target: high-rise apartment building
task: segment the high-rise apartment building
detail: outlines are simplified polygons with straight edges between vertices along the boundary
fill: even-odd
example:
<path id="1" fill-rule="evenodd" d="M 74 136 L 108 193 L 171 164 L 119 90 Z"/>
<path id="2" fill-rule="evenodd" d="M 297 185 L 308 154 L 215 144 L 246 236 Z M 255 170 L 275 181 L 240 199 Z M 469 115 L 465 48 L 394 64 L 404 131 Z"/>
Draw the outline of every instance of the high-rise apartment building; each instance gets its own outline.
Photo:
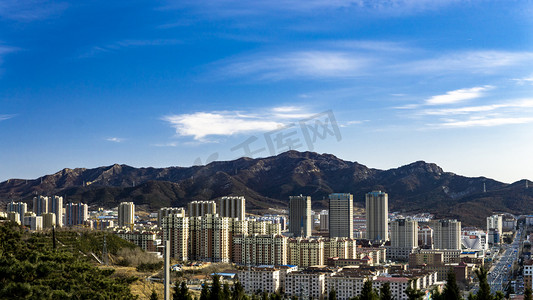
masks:
<path id="1" fill-rule="evenodd" d="M 220 216 L 223 217 L 237 218 L 239 220 L 245 220 L 245 197 L 241 196 L 225 196 L 220 199 Z"/>
<path id="2" fill-rule="evenodd" d="M 48 202 L 49 198 L 44 196 L 39 195 L 41 196 L 35 197 L 33 199 L 33 212 L 38 216 L 42 215 L 43 213 L 47 213 L 48 211 Z"/>
<path id="3" fill-rule="evenodd" d="M 487 217 L 487 233 L 489 237 L 488 240 L 489 244 L 498 244 L 501 236 L 503 233 L 503 215 L 499 214 L 498 214 Z"/>
<path id="4" fill-rule="evenodd" d="M 329 237 L 344 237 L 353 238 L 353 195 L 348 193 L 335 193 L 329 195 Z"/>
<path id="5" fill-rule="evenodd" d="M 232 261 L 237 264 L 244 265 L 287 265 L 287 237 L 280 235 L 255 235 L 238 235 L 233 237 L 232 254 Z"/>
<path id="6" fill-rule="evenodd" d="M 15 202 L 11 201 L 11 202 L 7 204 L 7 212 L 14 212 L 18 213 L 17 219 L 12 221 L 22 224 L 23 223 L 23 219 L 25 214 L 28 210 L 27 209 L 27 204 L 22 202 Z M 12 215 L 12 218 L 15 218 L 15 215 Z"/>
<path id="7" fill-rule="evenodd" d="M 65 214 L 65 225 L 70 226 L 74 226 L 84 224 L 85 220 L 86 222 L 88 218 L 88 206 L 87 204 L 79 203 L 69 203 L 66 205 Z"/>
<path id="8" fill-rule="evenodd" d="M 407 219 L 398 219 L 391 222 L 391 237 L 390 235 L 391 246 L 387 250 L 387 255 L 388 259 L 393 260 L 403 260 L 407 261 L 410 254 L 414 252 L 418 247 L 418 222 L 413 220 Z"/>
<path id="9" fill-rule="evenodd" d="M 216 214 L 216 205 L 215 201 L 193 201 L 188 203 L 188 209 L 187 213 L 189 217 L 200 217 L 209 214 Z"/>
<path id="10" fill-rule="evenodd" d="M 134 225 L 135 221 L 135 204 L 132 202 L 122 202 L 119 204 L 118 211 L 118 226 L 121 227 L 128 226 L 126 227 L 131 227 Z"/>
<path id="11" fill-rule="evenodd" d="M 446 249 L 457 250 L 461 249 L 461 222 L 456 220 L 437 220 L 432 223 L 434 231 L 434 249 Z"/>
<path id="12" fill-rule="evenodd" d="M 377 241 L 381 241 L 388 240 L 388 194 L 380 191 L 374 191 L 366 194 L 366 238 L 370 240 Z"/>
<path id="13" fill-rule="evenodd" d="M 171 214 L 178 215 L 182 217 L 185 217 L 185 209 L 182 207 L 162 207 L 164 208 L 160 208 L 158 212 L 158 227 L 162 227 L 162 222 L 163 218 Z"/>
<path id="14" fill-rule="evenodd" d="M 289 232 L 295 237 L 310 237 L 312 232 L 311 207 L 311 196 L 306 196 L 301 195 L 299 196 L 289 196 Z"/>
<path id="15" fill-rule="evenodd" d="M 50 212 L 48 213 L 43 213 L 42 216 L 42 225 L 43 229 L 49 229 L 55 226 L 56 226 L 56 216 L 54 213 Z"/>
<path id="16" fill-rule="evenodd" d="M 325 211 L 320 212 L 319 217 L 320 227 L 320 231 L 328 231 L 329 229 L 329 213 L 326 209 Z"/>
<path id="17" fill-rule="evenodd" d="M 54 222 L 56 227 L 62 227 L 63 225 L 63 197 L 58 196 L 54 196 L 50 198 L 49 197 L 48 206 L 48 212 L 54 214 L 55 218 Z M 42 225 L 45 227 L 47 226 Z"/>
<path id="18" fill-rule="evenodd" d="M 287 257 L 289 265 L 296 265 L 300 267 L 307 267 L 317 265 L 324 265 L 324 239 L 318 239 L 294 238 L 288 240 L 288 248 Z"/>
<path id="19" fill-rule="evenodd" d="M 188 260 L 189 244 L 189 218 L 181 214 L 170 214 L 162 218 L 161 224 L 163 236 L 164 241 L 170 240 L 170 256 L 176 259 L 184 261 Z"/>

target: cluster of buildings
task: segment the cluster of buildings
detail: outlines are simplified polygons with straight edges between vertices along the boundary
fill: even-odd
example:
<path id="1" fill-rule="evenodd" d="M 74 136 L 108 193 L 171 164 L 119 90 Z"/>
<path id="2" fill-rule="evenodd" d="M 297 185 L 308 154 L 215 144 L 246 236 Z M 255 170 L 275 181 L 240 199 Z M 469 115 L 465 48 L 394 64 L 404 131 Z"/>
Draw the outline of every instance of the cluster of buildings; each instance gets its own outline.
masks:
<path id="1" fill-rule="evenodd" d="M 63 197 L 57 196 L 48 197 L 46 196 L 33 197 L 32 205 L 33 203 L 32 211 L 28 210 L 27 203 L 10 201 L 7 206 L 6 218 L 14 222 L 28 227 L 32 230 L 41 230 L 54 227 L 72 226 L 83 225 L 88 219 L 88 208 L 87 204 L 79 203 L 67 203 L 64 207 L 63 202 Z"/>
<path id="2" fill-rule="evenodd" d="M 109 215 L 99 212 L 97 217 L 89 219 L 88 206 L 82 203 L 69 203 L 63 207 L 63 198 L 38 196 L 33 199 L 33 211 L 29 212 L 26 203 L 12 202 L 7 205 L 7 218 L 36 230 L 54 227 L 82 225 L 99 229 L 112 229 L 114 233 L 150 252 L 162 252 L 162 241 L 170 240 L 170 253 L 174 259 L 182 261 L 231 262 L 244 267 L 239 277 L 247 290 L 252 291 L 259 287 L 268 292 L 283 288 L 287 294 L 296 296 L 307 295 L 318 298 L 330 289 L 335 289 L 340 299 L 347 299 L 359 293 L 365 280 L 372 280 L 378 285 L 387 281 L 398 291 L 397 298 L 404 299 L 406 285 L 412 282 L 419 288 L 426 288 L 439 281 L 444 281 L 449 270 L 454 270 L 458 280 L 468 282 L 473 276 L 473 270 L 483 265 L 484 257 L 490 246 L 498 244 L 505 229 L 516 227 L 516 222 L 503 215 L 488 216 L 486 231 L 473 228 L 463 228 L 458 220 L 434 220 L 432 215 L 422 214 L 412 217 L 404 217 L 398 214 L 389 214 L 388 194 L 380 191 L 373 191 L 365 195 L 365 216 L 354 216 L 353 195 L 348 193 L 334 193 L 329 195 L 329 209 L 316 213 L 311 210 L 311 196 L 298 195 L 290 197 L 287 217 L 278 215 L 246 216 L 246 202 L 243 196 L 227 196 L 214 201 L 192 201 L 185 207 L 164 207 L 151 217 L 157 218 L 157 224 L 138 224 L 134 202 L 121 202 L 113 214 Z M 408 269 L 395 270 L 393 262 L 399 262 Z M 354 233 L 354 228 L 364 228 Z"/>

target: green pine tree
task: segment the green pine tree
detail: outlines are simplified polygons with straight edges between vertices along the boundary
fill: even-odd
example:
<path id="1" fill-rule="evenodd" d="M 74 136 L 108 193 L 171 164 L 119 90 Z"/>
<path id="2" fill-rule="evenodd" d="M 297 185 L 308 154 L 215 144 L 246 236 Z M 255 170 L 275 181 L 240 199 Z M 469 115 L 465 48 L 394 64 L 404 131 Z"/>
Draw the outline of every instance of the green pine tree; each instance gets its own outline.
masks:
<path id="1" fill-rule="evenodd" d="M 199 299 L 202 300 L 209 300 L 210 298 L 210 292 L 207 283 L 204 283 L 202 286 L 200 297 Z"/>
<path id="2" fill-rule="evenodd" d="M 176 283 L 174 289 L 174 291 L 173 300 L 192 300 L 192 298 L 189 293 L 189 290 L 185 281 L 182 281 L 181 284 Z"/>
<path id="3" fill-rule="evenodd" d="M 477 293 L 474 297 L 475 300 L 493 300 L 494 298 L 491 292 L 490 286 L 487 279 L 487 270 L 483 268 L 481 268 L 475 271 L 479 281 L 479 289 Z"/>
<path id="4" fill-rule="evenodd" d="M 462 299 L 461 293 L 456 281 L 456 277 L 455 273 L 453 269 L 448 272 L 447 277 L 446 285 L 445 286 L 442 295 L 442 299 L 445 300 L 458 300 Z"/>
<path id="5" fill-rule="evenodd" d="M 380 293 L 379 298 L 381 300 L 392 300 L 393 298 L 392 293 L 390 289 L 390 283 L 388 282 L 384 282 L 386 283 L 383 283 L 380 289 Z"/>
<path id="6" fill-rule="evenodd" d="M 223 298 L 220 281 L 220 277 L 218 275 L 214 274 L 213 273 L 212 280 L 213 282 L 210 291 L 209 299 L 212 300 L 224 300 Z"/>
<path id="7" fill-rule="evenodd" d="M 232 299 L 235 300 L 241 300 L 245 298 L 245 292 L 243 287 L 239 281 L 238 280 L 234 283 L 232 291 Z"/>
<path id="8" fill-rule="evenodd" d="M 372 281 L 367 279 L 364 283 L 363 288 L 359 297 L 357 298 L 360 300 L 378 300 L 379 298 L 377 294 L 372 287 Z"/>
<path id="9" fill-rule="evenodd" d="M 336 292 L 335 289 L 332 288 L 330 292 L 329 291 L 328 300 L 337 300 Z"/>

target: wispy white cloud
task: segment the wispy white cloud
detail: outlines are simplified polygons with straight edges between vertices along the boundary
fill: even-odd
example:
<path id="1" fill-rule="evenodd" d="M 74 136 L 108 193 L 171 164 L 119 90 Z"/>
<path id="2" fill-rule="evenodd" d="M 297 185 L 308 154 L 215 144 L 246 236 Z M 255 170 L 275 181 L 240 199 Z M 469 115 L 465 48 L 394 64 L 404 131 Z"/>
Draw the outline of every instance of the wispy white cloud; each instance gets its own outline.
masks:
<path id="1" fill-rule="evenodd" d="M 506 51 L 484 50 L 482 51 L 463 51 L 451 53 L 447 53 L 436 57 L 418 60 L 411 60 L 405 63 L 394 65 L 391 68 L 398 71 L 403 71 L 407 73 L 424 73 L 447 72 L 456 72 L 454 71 L 477 73 L 492 73 L 507 67 L 531 67 L 533 64 L 533 52 L 516 52 Z"/>
<path id="2" fill-rule="evenodd" d="M 4 121 L 15 117 L 17 115 L 11 114 L 0 114 L 0 121 Z"/>
<path id="3" fill-rule="evenodd" d="M 369 59 L 351 54 L 347 52 L 337 51 L 318 51 L 296 51 L 287 53 L 275 54 L 261 54 L 229 61 L 223 62 L 224 66 L 219 73 L 221 74 L 237 76 L 248 76 L 259 79 L 276 80 L 296 78 L 327 78 L 350 77 L 357 76 L 364 72 L 369 63 Z"/>
<path id="4" fill-rule="evenodd" d="M 153 40 L 123 40 L 108 44 L 99 46 L 94 46 L 83 52 L 79 57 L 84 58 L 92 57 L 104 53 L 110 53 L 120 51 L 121 49 L 130 48 L 150 46 L 159 46 L 174 45 L 180 43 L 180 41 L 175 39 L 157 39 Z"/>
<path id="5" fill-rule="evenodd" d="M 487 86 L 468 88 L 455 90 L 447 92 L 446 94 L 433 96 L 425 101 L 425 105 L 438 105 L 453 104 L 467 100 L 478 98 L 483 96 L 483 93 L 488 90 L 494 88 L 491 86 Z"/>
<path id="6" fill-rule="evenodd" d="M 197 112 L 188 114 L 168 115 L 161 118 L 174 127 L 178 136 L 191 136 L 195 140 L 203 142 L 210 142 L 205 137 L 212 136 L 229 136 L 246 133 L 271 131 L 282 127 L 292 122 L 297 118 L 306 118 L 314 114 L 308 113 L 302 108 L 292 106 L 285 106 L 281 107 L 274 107 L 259 115 L 252 112 L 234 111 L 223 111 Z"/>
<path id="7" fill-rule="evenodd" d="M 530 84 L 533 85 L 533 75 L 531 75 L 527 77 L 512 79 L 515 81 L 520 85 Z"/>
<path id="8" fill-rule="evenodd" d="M 68 6 L 66 2 L 43 0 L 4 0 L 0 2 L 0 18 L 5 19 L 13 20 L 21 22 L 28 22 L 45 19 L 55 16 L 63 12 Z"/>
<path id="9" fill-rule="evenodd" d="M 436 127 L 443 128 L 457 128 L 480 127 L 490 127 L 506 125 L 520 124 L 533 123 L 533 117 L 484 117 L 482 118 L 472 118 L 465 120 L 447 120 L 440 124 L 436 125 Z"/>
<path id="10" fill-rule="evenodd" d="M 476 106 L 474 106 L 455 108 L 438 109 L 424 110 L 418 112 L 423 115 L 454 115 L 469 114 L 481 112 L 486 112 L 493 111 L 505 108 L 520 109 L 529 108 L 533 108 L 533 99 L 524 99 L 520 100 L 517 100 L 504 103 Z"/>
<path id="11" fill-rule="evenodd" d="M 116 137 L 108 137 L 110 138 L 106 138 L 106 141 L 117 143 L 120 143 L 125 141 L 127 139 Z"/>

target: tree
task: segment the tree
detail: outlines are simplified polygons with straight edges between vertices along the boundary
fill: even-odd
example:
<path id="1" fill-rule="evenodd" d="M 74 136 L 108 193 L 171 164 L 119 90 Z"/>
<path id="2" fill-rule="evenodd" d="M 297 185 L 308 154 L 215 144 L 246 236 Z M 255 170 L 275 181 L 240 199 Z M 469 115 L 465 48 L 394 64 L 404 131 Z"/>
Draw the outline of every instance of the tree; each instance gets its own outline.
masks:
<path id="1" fill-rule="evenodd" d="M 335 289 L 332 288 L 329 293 L 328 298 L 328 300 L 337 300 L 336 293 Z"/>
<path id="2" fill-rule="evenodd" d="M 450 270 L 447 275 L 447 280 L 442 295 L 442 299 L 445 300 L 455 300 L 462 299 L 461 293 L 456 281 L 456 276 L 454 271 Z"/>
<path id="3" fill-rule="evenodd" d="M 524 300 L 533 300 L 532 293 L 531 287 L 530 289 L 529 287 L 525 289 L 524 294 Z"/>
<path id="4" fill-rule="evenodd" d="M 206 283 L 205 282 L 202 286 L 201 294 L 199 299 L 202 300 L 209 300 L 210 298 L 210 292 L 208 287 Z"/>
<path id="5" fill-rule="evenodd" d="M 409 300 L 422 300 L 425 294 L 425 293 L 413 287 L 414 285 L 412 281 L 411 282 L 410 280 L 407 288 L 404 292 L 407 296 Z"/>
<path id="6" fill-rule="evenodd" d="M 380 294 L 379 296 L 380 300 L 392 300 L 393 298 L 392 293 L 390 289 L 390 283 L 388 282 L 384 282 L 386 283 L 383 283 L 380 289 Z"/>
<path id="7" fill-rule="evenodd" d="M 479 269 L 475 271 L 477 278 L 478 276 L 479 284 L 479 289 L 477 293 L 474 297 L 474 299 L 479 300 L 492 300 L 493 296 L 491 292 L 490 286 L 487 279 L 487 270 L 483 268 Z"/>
<path id="8" fill-rule="evenodd" d="M 234 283 L 232 291 L 232 299 L 235 300 L 241 300 L 245 298 L 245 292 L 243 287 L 239 281 L 238 280 Z"/>
<path id="9" fill-rule="evenodd" d="M 226 282 L 223 286 L 222 293 L 222 299 L 231 299 L 232 294 L 229 286 Z"/>
<path id="10" fill-rule="evenodd" d="M 210 291 L 209 299 L 212 300 L 224 300 L 223 298 L 220 281 L 220 277 L 215 272 L 212 277 L 212 281 L 213 281 Z"/>
<path id="11" fill-rule="evenodd" d="M 368 279 L 364 282 L 364 283 L 360 296 L 357 298 L 360 300 L 375 300 L 379 299 L 378 296 L 372 287 L 372 281 Z"/>
<path id="12" fill-rule="evenodd" d="M 150 298 L 150 300 L 158 300 L 158 296 L 155 290 L 153 288 Z"/>
<path id="13" fill-rule="evenodd" d="M 174 289 L 174 291 L 173 300 L 192 300 L 192 298 L 189 293 L 189 290 L 185 281 L 182 281 L 180 284 L 176 283 Z"/>

